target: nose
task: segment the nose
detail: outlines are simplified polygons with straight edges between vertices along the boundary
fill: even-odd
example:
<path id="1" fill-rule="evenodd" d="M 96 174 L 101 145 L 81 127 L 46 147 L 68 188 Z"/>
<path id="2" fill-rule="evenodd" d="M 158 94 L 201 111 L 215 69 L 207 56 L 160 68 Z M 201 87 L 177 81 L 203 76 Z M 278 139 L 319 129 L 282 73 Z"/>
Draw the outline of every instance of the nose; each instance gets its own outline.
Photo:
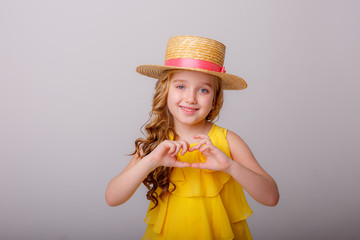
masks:
<path id="1" fill-rule="evenodd" d="M 185 98 L 185 102 L 191 104 L 196 104 L 196 92 L 192 90 L 188 90 L 187 92 L 186 90 Z"/>

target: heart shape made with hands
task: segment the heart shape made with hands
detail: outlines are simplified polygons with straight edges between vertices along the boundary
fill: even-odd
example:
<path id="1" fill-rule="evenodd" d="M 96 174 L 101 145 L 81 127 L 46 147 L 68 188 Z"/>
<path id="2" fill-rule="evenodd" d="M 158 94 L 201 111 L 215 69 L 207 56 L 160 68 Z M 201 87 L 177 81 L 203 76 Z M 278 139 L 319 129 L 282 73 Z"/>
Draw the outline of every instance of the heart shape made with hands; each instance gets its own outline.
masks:
<path id="1" fill-rule="evenodd" d="M 191 164 L 196 163 L 206 163 L 207 161 L 207 157 L 198 149 L 191 149 L 192 147 L 197 145 L 199 143 L 192 143 L 194 144 L 190 144 L 188 151 L 186 151 L 182 156 L 182 149 L 177 155 L 177 160 L 183 162 L 187 162 Z M 207 168 L 203 168 L 201 169 L 207 172 L 216 172 L 215 170 L 205 169 Z M 199 167 L 194 167 L 197 168 Z"/>

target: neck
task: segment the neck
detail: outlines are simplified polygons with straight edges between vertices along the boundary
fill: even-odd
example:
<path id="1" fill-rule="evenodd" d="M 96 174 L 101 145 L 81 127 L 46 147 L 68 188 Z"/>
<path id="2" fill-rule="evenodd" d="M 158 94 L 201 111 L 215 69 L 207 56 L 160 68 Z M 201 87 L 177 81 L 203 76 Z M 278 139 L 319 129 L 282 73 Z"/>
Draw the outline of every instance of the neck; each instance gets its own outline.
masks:
<path id="1" fill-rule="evenodd" d="M 175 130 L 178 136 L 179 136 L 179 140 L 185 140 L 189 142 L 190 144 L 196 142 L 196 140 L 192 137 L 197 134 L 202 134 L 207 135 L 209 132 L 212 126 L 212 123 L 210 123 L 204 120 L 204 121 L 195 125 L 191 125 L 181 124 L 178 123 L 174 125 Z"/>

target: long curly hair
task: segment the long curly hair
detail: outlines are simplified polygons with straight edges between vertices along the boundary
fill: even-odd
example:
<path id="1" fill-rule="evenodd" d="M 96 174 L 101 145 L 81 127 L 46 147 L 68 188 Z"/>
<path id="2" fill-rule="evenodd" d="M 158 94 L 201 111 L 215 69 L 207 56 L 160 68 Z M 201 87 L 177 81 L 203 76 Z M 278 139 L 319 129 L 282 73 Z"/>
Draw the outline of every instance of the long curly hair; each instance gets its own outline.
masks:
<path id="1" fill-rule="evenodd" d="M 146 138 L 138 138 L 135 142 L 135 150 L 131 155 L 137 155 L 142 158 L 150 153 L 162 142 L 169 139 L 169 133 L 171 132 L 175 140 L 179 137 L 178 136 L 174 128 L 173 117 L 167 106 L 167 99 L 171 78 L 175 72 L 180 70 L 173 70 L 171 71 L 165 71 L 155 85 L 155 93 L 153 99 L 152 110 L 149 114 L 149 119 L 143 126 L 146 132 Z M 169 192 L 170 183 L 173 186 L 171 191 L 174 191 L 176 187 L 174 183 L 171 182 L 170 177 L 173 168 L 160 166 L 148 174 L 148 176 L 144 179 L 143 183 L 148 189 L 146 196 L 148 200 L 150 200 L 155 204 L 152 209 L 158 205 L 158 198 Z M 214 89 L 214 96 L 211 110 L 205 119 L 211 123 L 216 120 L 223 104 L 223 92 L 220 78 L 214 76 L 215 80 Z M 158 187 L 163 191 L 158 195 L 156 191 Z"/>

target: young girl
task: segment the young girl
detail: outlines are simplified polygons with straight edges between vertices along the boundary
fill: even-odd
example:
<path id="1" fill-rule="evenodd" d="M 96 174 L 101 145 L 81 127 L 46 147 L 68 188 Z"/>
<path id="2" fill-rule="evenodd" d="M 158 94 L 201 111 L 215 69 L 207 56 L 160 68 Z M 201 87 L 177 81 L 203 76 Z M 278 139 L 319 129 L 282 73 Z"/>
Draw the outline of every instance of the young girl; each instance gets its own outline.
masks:
<path id="1" fill-rule="evenodd" d="M 144 75 L 159 79 L 156 84 L 152 110 L 149 121 L 145 128 L 148 136 L 136 140 L 133 157 L 124 170 L 110 181 L 105 194 L 107 203 L 111 206 L 117 206 L 126 202 L 143 182 L 148 189 L 147 199 L 151 200 L 145 221 L 148 225 L 143 239 L 207 239 L 252 239 L 246 220 L 252 213 L 245 198 L 243 187 L 256 201 L 268 206 L 275 206 L 279 198 L 279 193 L 275 182 L 258 163 L 246 143 L 236 134 L 212 123 L 218 115 L 223 103 L 223 89 L 233 90 L 246 88 L 246 83 L 242 78 L 226 73 L 223 65 L 225 54 L 225 45 L 212 39 L 192 36 L 179 36 L 171 38 L 168 42 L 165 59 L 165 65 L 141 65 L 136 70 Z"/>

